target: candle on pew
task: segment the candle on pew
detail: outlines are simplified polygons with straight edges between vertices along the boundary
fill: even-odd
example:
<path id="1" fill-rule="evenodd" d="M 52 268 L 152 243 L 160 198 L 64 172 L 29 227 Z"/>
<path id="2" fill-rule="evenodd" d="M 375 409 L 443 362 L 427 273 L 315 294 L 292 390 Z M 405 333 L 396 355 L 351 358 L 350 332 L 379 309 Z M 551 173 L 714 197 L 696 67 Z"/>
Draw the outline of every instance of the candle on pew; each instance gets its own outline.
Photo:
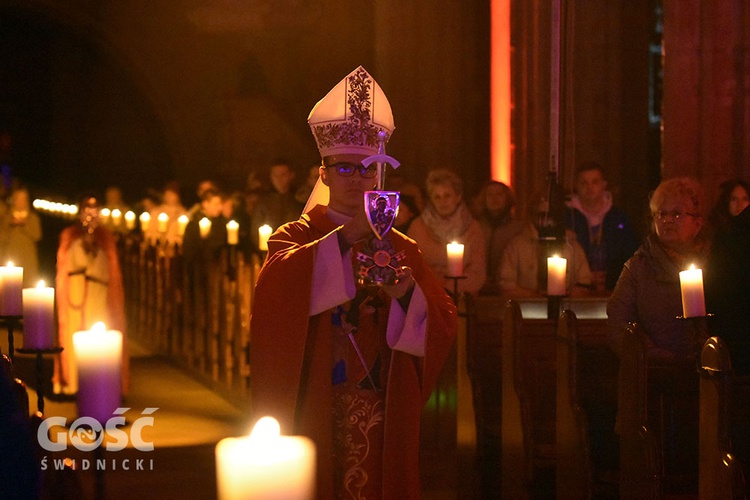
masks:
<path id="1" fill-rule="evenodd" d="M 133 230 L 135 227 L 135 213 L 132 211 L 127 211 L 124 216 L 126 225 L 127 230 Z"/>
<path id="2" fill-rule="evenodd" d="M 227 243 L 230 245 L 238 245 L 238 236 L 239 224 L 235 220 L 231 220 L 226 224 L 227 236 Z"/>
<path id="3" fill-rule="evenodd" d="M 265 224 L 260 226 L 258 230 L 259 234 L 259 250 L 264 251 L 268 251 L 268 240 L 272 234 L 272 230 L 271 226 Z"/>
<path id="4" fill-rule="evenodd" d="M 695 268 L 695 265 L 691 265 L 690 268 L 679 273 L 680 280 L 683 315 L 685 318 L 692 317 L 701 317 L 706 315 L 702 270 Z"/>
<path id="5" fill-rule="evenodd" d="M 177 235 L 180 237 L 184 236 L 185 230 L 187 225 L 189 221 L 188 216 L 184 214 L 178 217 Z"/>
<path id="6" fill-rule="evenodd" d="M 164 234 L 167 232 L 168 222 L 169 222 L 169 218 L 168 214 L 161 212 L 158 216 L 157 218 L 158 222 L 158 226 L 157 226 L 159 234 Z"/>
<path id="7" fill-rule="evenodd" d="M 45 281 L 39 281 L 36 287 L 23 289 L 23 309 L 24 323 L 23 327 L 24 341 L 24 349 L 52 349 L 55 345 L 54 312 L 54 288 L 45 286 Z"/>
<path id="8" fill-rule="evenodd" d="M 122 219 L 122 212 L 118 209 L 116 208 L 112 210 L 111 214 L 111 218 L 113 226 L 118 227 L 119 227 L 120 224 Z"/>
<path id="9" fill-rule="evenodd" d="M 463 276 L 463 267 L 464 245 L 454 241 L 446 245 L 448 269 L 448 276 L 454 277 Z"/>
<path id="10" fill-rule="evenodd" d="M 271 417 L 263 417 L 257 422 L 250 436 L 223 439 L 216 445 L 215 452 L 218 496 L 219 500 L 259 499 L 274 499 L 305 500 L 314 498 L 315 490 L 315 447 L 311 440 L 302 436 L 281 436 L 278 422 Z"/>
<path id="11" fill-rule="evenodd" d="M 567 260 L 556 255 L 547 258 L 548 274 L 547 292 L 548 296 L 564 296 L 566 293 L 566 282 Z"/>
<path id="12" fill-rule="evenodd" d="M 200 237 L 204 239 L 208 237 L 210 233 L 212 224 L 210 219 L 203 217 L 199 222 Z"/>
<path id="13" fill-rule="evenodd" d="M 139 218 L 142 232 L 145 233 L 148 231 L 150 225 L 151 217 L 149 213 L 147 212 L 143 212 L 140 216 Z"/>
<path id="14" fill-rule="evenodd" d="M 115 330 L 106 330 L 104 323 L 98 322 L 89 330 L 77 332 L 73 334 L 74 353 L 78 368 L 79 387 L 77 399 L 79 417 L 87 416 L 91 417 L 102 423 L 107 422 L 121 403 L 121 389 L 122 333 Z"/>
<path id="15" fill-rule="evenodd" d="M 8 262 L 6 266 L 0 266 L 0 316 L 21 316 L 23 307 L 22 289 L 23 275 L 23 267 L 18 266 L 14 266 L 12 262 Z"/>

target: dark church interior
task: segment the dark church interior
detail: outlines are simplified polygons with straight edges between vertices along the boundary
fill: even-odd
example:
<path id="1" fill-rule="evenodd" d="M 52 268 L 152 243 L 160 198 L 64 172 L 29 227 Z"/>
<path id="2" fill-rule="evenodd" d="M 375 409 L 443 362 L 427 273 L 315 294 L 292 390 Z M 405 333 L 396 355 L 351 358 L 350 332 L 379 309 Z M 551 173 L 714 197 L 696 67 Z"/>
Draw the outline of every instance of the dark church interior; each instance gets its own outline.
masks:
<path id="1" fill-rule="evenodd" d="M 306 121 L 315 104 L 359 65 L 382 87 L 394 115 L 386 153 L 401 163 L 387 172 L 384 187 L 398 193 L 415 217 L 435 207 L 431 172 L 446 168 L 460 179 L 459 202 L 479 221 L 489 185 L 503 183 L 513 201 L 507 217 L 533 228 L 538 252 L 570 246 L 579 238 L 594 280 L 604 278 L 568 217 L 583 196 L 581 177 L 588 167 L 603 176 L 610 201 L 632 230 L 632 245 L 605 286 L 588 281 L 585 294 L 548 292 L 550 253 L 518 257 L 532 262 L 541 293 L 513 295 L 504 286 L 508 247 L 495 258 L 490 243 L 481 251 L 487 284 L 468 291 L 467 273 L 435 271 L 457 311 L 455 340 L 419 417 L 419 483 L 425 500 L 515 498 L 746 499 L 746 475 L 750 469 L 749 209 L 717 220 L 717 208 L 731 200 L 726 187 L 738 186 L 748 198 L 750 181 L 750 4 L 744 0 L 0 0 L 0 349 L 3 359 L 3 395 L 0 397 L 0 498 L 280 498 L 242 495 L 246 484 L 227 487 L 217 445 L 223 439 L 247 435 L 253 424 L 253 308 L 257 281 L 272 255 L 254 211 L 274 189 L 276 166 L 286 165 L 298 215 L 317 177 L 322 155 Z M 26 312 L 27 277 L 56 288 L 54 328 L 63 331 L 65 309 L 88 309 L 59 295 L 75 289 L 76 274 L 85 274 L 84 294 L 108 285 L 101 307 L 110 307 L 115 274 L 121 280 L 123 419 L 116 430 L 73 426 L 81 415 L 84 374 L 77 393 L 64 391 L 55 375 L 74 352 L 63 345 L 28 347 L 35 318 Z M 33 265 L 25 264 L 23 312 L 7 309 L 5 262 L 10 231 L 37 218 Z M 674 271 L 666 283 L 652 267 L 636 277 L 636 259 L 653 243 L 673 262 L 685 263 L 688 256 L 704 267 L 700 284 L 701 311 L 688 312 L 686 285 Z M 111 259 L 105 280 L 75 269 L 76 243 L 65 242 L 90 207 L 108 235 L 94 242 Z M 648 327 L 676 324 L 689 355 L 679 358 L 661 356 L 661 341 Z M 695 225 L 689 253 L 666 244 L 668 228 Z M 669 180 L 689 179 L 702 190 L 691 212 Z M 15 192 L 28 194 L 23 221 L 2 221 L 15 211 Z M 427 245 L 405 228 L 430 263 Z M 201 245 L 197 254 L 187 250 L 189 234 Z M 215 222 L 206 229 L 191 209 Z M 212 192 L 221 205 L 209 216 Z M 171 213 L 167 191 L 181 208 Z M 284 216 L 268 233 L 298 216 Z M 295 304 L 277 304 L 283 317 Z M 68 444 L 54 447 L 46 433 Z"/>

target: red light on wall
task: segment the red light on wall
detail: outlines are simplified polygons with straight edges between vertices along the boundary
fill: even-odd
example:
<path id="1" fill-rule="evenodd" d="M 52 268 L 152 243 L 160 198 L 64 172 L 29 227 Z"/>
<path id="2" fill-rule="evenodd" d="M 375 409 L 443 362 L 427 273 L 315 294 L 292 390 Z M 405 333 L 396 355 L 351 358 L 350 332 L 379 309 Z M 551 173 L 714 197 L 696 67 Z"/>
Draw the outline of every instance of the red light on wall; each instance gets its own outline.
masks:
<path id="1" fill-rule="evenodd" d="M 491 116 L 490 135 L 491 178 L 512 186 L 511 155 L 511 82 L 510 8 L 511 0 L 492 0 L 491 5 L 490 96 Z"/>

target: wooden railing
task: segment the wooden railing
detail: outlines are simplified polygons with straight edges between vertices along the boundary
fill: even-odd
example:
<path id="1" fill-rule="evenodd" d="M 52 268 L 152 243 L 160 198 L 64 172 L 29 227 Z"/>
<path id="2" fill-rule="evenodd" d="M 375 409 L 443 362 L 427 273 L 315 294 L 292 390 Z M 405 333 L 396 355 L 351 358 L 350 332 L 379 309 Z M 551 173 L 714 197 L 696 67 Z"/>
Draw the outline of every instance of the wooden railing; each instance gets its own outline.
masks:
<path id="1" fill-rule="evenodd" d="M 261 263 L 260 257 L 255 254 L 247 255 L 228 245 L 214 259 L 185 263 L 180 245 L 163 242 L 149 242 L 136 235 L 125 235 L 118 241 L 125 292 L 129 336 L 155 354 L 163 355 L 176 362 L 195 376 L 242 407 L 249 407 L 250 393 L 250 317 L 254 287 Z"/>

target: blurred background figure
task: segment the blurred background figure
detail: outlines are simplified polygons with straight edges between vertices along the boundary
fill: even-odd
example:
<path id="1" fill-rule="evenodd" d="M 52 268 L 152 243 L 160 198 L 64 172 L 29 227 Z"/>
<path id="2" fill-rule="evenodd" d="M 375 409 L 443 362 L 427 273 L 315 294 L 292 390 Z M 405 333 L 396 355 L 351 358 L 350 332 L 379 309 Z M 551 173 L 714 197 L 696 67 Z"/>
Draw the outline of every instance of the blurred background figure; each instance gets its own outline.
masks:
<path id="1" fill-rule="evenodd" d="M 308 169 L 308 174 L 305 180 L 295 191 L 295 200 L 304 206 L 307 202 L 318 179 L 320 164 L 314 164 Z"/>
<path id="2" fill-rule="evenodd" d="M 192 219 L 196 213 L 197 213 L 201 210 L 201 206 L 203 201 L 204 193 L 210 190 L 212 191 L 219 192 L 220 190 L 217 184 L 213 180 L 209 179 L 202 179 L 196 187 L 196 195 L 198 201 L 191 206 L 187 211 L 187 215 L 189 219 Z"/>
<path id="3" fill-rule="evenodd" d="M 506 247 L 513 238 L 521 233 L 524 227 L 522 221 L 516 219 L 514 211 L 515 203 L 515 196 L 511 188 L 501 182 L 490 180 L 481 189 L 476 199 L 476 217 L 481 227 L 485 242 L 485 249 L 487 257 L 487 270 L 485 282 L 481 290 L 481 294 L 499 294 L 500 290 L 497 280 L 497 275 L 501 260 Z"/>
<path id="4" fill-rule="evenodd" d="M 737 216 L 750 204 L 750 185 L 742 179 L 731 179 L 720 184 L 720 195 L 709 216 L 709 228 L 717 236 L 727 232 Z"/>
<path id="5" fill-rule="evenodd" d="M 297 201 L 293 187 L 293 183 L 295 176 L 294 171 L 286 160 L 278 160 L 270 166 L 269 177 L 272 189 L 260 197 L 252 215 L 251 237 L 255 247 L 258 242 L 258 228 L 264 225 L 269 225 L 274 231 L 286 222 L 295 221 L 300 217 L 304 204 Z"/>
<path id="6" fill-rule="evenodd" d="M 91 329 L 96 322 L 104 322 L 107 329 L 117 330 L 123 333 L 123 358 L 122 367 L 123 395 L 127 392 L 129 381 L 129 367 L 127 349 L 123 283 L 115 239 L 111 232 L 100 224 L 100 202 L 95 196 L 85 196 L 79 205 L 79 222 L 62 230 L 58 250 L 55 298 L 57 307 L 59 346 L 65 348 L 55 359 L 55 367 L 53 375 L 53 393 L 71 395 L 78 392 L 78 381 L 72 337 L 74 332 Z"/>
<path id="7" fill-rule="evenodd" d="M 547 297 L 547 258 L 555 254 L 567 259 L 566 294 L 575 297 L 590 295 L 591 273 L 583 248 L 578 243 L 572 231 L 562 230 L 560 241 L 555 240 L 552 246 L 542 236 L 560 232 L 556 227 L 559 223 L 550 218 L 550 200 L 546 197 L 534 197 L 530 208 L 531 220 L 525 224 L 521 232 L 509 242 L 503 254 L 498 270 L 497 279 L 502 295 L 512 298 L 539 297 Z"/>
<path id="8" fill-rule="evenodd" d="M 414 219 L 420 215 L 420 211 L 413 197 L 407 194 L 401 194 L 395 222 L 393 227 L 403 233 L 407 234 L 410 226 Z"/>
<path id="9" fill-rule="evenodd" d="M 42 231 L 40 218 L 32 208 L 30 202 L 28 189 L 20 186 L 15 188 L 10 198 L 10 207 L 0 219 L 0 262 L 4 265 L 10 261 L 17 266 L 22 266 L 24 270 L 23 277 L 23 287 L 29 287 L 35 286 L 39 278 L 38 273 L 39 265 L 37 245 L 42 237 Z"/>
<path id="10" fill-rule="evenodd" d="M 637 249 L 639 242 L 632 225 L 624 211 L 614 205 L 612 193 L 607 189 L 608 185 L 603 166 L 594 162 L 581 164 L 577 170 L 575 181 L 575 192 L 567 203 L 568 207 L 566 217 L 566 225 L 575 232 L 579 243 L 584 250 L 592 273 L 592 292 L 600 294 L 609 293 L 614 287 L 625 263 Z"/>
<path id="11" fill-rule="evenodd" d="M 467 278 L 458 281 L 458 292 L 477 293 L 484 283 L 486 272 L 486 262 L 484 238 L 480 227 L 463 200 L 463 185 L 459 176 L 454 172 L 446 168 L 431 170 L 426 181 L 426 189 L 429 202 L 419 216 L 415 218 L 409 227 L 407 235 L 417 241 L 427 263 L 446 289 L 451 292 L 455 289 L 453 280 L 446 278 L 448 274 L 447 244 L 455 241 L 464 245 L 463 273 Z"/>
<path id="12" fill-rule="evenodd" d="M 171 181 L 166 184 L 161 197 L 162 203 L 152 208 L 149 212 L 151 218 L 151 222 L 148 227 L 146 237 L 153 241 L 158 241 L 161 236 L 159 229 L 158 217 L 162 213 L 166 214 L 168 218 L 166 231 L 163 236 L 167 242 L 172 244 L 181 242 L 183 237 L 179 233 L 179 217 L 186 214 L 186 209 L 182 203 L 179 184 L 175 181 Z"/>

